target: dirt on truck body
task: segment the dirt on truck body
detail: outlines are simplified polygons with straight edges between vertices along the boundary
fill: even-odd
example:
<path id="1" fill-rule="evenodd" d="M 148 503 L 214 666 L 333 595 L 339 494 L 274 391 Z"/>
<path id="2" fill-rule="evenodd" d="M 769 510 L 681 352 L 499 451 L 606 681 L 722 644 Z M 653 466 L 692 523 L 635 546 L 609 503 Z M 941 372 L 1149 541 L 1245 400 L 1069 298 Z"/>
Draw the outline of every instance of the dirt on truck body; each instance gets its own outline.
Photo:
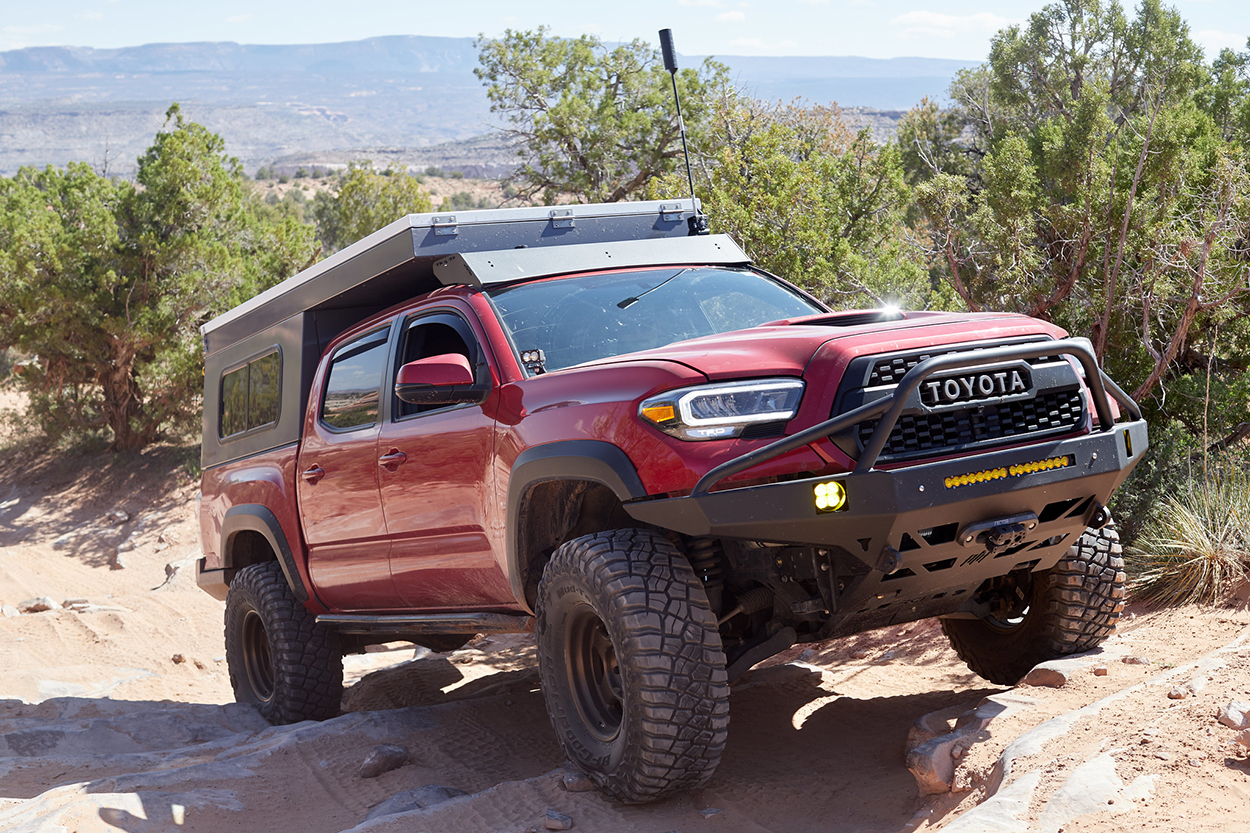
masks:
<path id="1" fill-rule="evenodd" d="M 1136 406 L 1098 367 L 1088 342 L 1045 322 L 1010 314 L 830 310 L 803 290 L 758 269 L 728 236 L 689 233 L 696 206 L 688 201 L 416 215 L 400 220 L 207 324 L 199 585 L 226 602 L 227 658 L 235 694 L 278 723 L 338 714 L 344 653 L 397 638 L 448 651 L 477 633 L 535 631 L 547 710 L 563 750 L 603 791 L 625 802 L 647 801 L 702 784 L 713 774 L 728 736 L 728 685 L 753 665 L 794 645 L 934 616 L 971 669 L 994 682 L 1013 683 L 1038 662 L 1094 647 L 1112 633 L 1123 605 L 1124 567 L 1106 501 L 1147 449 L 1146 427 Z"/>

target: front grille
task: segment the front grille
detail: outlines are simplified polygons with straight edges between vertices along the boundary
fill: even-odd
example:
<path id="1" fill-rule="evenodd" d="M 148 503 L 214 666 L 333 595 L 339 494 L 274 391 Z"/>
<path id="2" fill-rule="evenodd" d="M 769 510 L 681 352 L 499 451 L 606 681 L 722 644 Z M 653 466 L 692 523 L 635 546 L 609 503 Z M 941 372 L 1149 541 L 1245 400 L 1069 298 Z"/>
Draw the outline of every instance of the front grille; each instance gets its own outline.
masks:
<path id="1" fill-rule="evenodd" d="M 900 381 L 906 373 L 923 361 L 933 357 L 969 351 L 976 348 L 965 348 L 950 350 L 939 350 L 923 353 L 879 359 L 874 363 L 867 383 L 867 387 L 894 384 Z M 1061 360 L 1062 356 L 1047 356 L 1027 360 L 1030 365 L 1046 364 Z"/>
<path id="2" fill-rule="evenodd" d="M 1084 413 L 1081 393 L 1076 388 L 1064 391 L 1045 392 L 1030 400 L 1019 400 L 993 405 L 984 405 L 932 414 L 904 415 L 900 417 L 882 451 L 881 459 L 902 457 L 924 452 L 940 452 L 974 444 L 1008 440 L 1020 436 L 1056 432 L 1075 428 L 1082 422 Z M 858 424 L 858 439 L 861 450 L 871 436 L 878 420 L 869 420 Z"/>

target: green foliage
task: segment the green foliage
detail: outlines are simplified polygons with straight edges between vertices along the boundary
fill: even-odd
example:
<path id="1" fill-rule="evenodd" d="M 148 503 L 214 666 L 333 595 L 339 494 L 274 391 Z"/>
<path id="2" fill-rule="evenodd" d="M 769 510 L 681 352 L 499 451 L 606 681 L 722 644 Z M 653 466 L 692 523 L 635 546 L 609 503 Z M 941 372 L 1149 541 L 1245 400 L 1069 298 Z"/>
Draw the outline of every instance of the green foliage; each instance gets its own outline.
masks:
<path id="1" fill-rule="evenodd" d="M 692 138 L 698 159 L 696 189 L 709 216 L 713 231 L 729 233 L 750 253 L 758 265 L 798 283 L 838 308 L 893 304 L 913 308 L 927 306 L 935 299 L 918 250 L 908 243 L 904 220 L 911 198 L 897 145 L 876 146 L 866 131 L 851 132 L 836 109 L 803 105 L 768 106 L 724 90 L 707 125 Z M 689 193 L 684 170 L 655 181 L 647 192 L 654 198 L 674 198 Z"/>
<path id="2" fill-rule="evenodd" d="M 533 31 L 506 31 L 501 39 L 478 38 L 480 67 L 474 71 L 487 86 L 493 112 L 502 114 L 511 126 L 509 132 L 517 142 L 521 165 L 510 179 L 524 199 L 539 197 L 548 204 L 569 199 L 581 202 L 616 202 L 640 192 L 652 178 L 672 171 L 681 154 L 680 135 L 669 73 L 663 67 L 657 51 L 639 39 L 608 49 L 596 36 L 571 39 L 552 37 L 546 27 Z M 676 76 L 687 126 L 696 130 L 709 113 L 709 92 L 725 83 L 728 68 L 707 59 L 698 71 L 684 68 Z"/>
<path id="3" fill-rule="evenodd" d="M 1201 437 L 1196 437 L 1181 425 L 1174 423 L 1163 423 L 1152 430 L 1149 449 L 1119 489 L 1113 494 L 1109 504 L 1122 540 L 1127 547 L 1133 545 L 1145 529 L 1158 523 L 1164 498 L 1175 493 L 1178 484 L 1189 482 L 1196 477 L 1200 478 L 1204 448 Z"/>
<path id="4" fill-rule="evenodd" d="M 447 210 L 463 210 L 486 209 L 491 207 L 489 200 L 485 197 L 475 200 L 470 192 L 462 191 L 453 194 L 445 200 L 441 207 Z"/>
<path id="5" fill-rule="evenodd" d="M 1134 595 L 1166 605 L 1222 602 L 1250 572 L 1250 476 L 1246 472 L 1246 459 L 1212 458 L 1203 474 L 1185 482 L 1164 498 L 1157 519 L 1146 528 L 1136 546 L 1130 549 L 1127 564 L 1136 576 Z"/>
<path id="6" fill-rule="evenodd" d="M 1208 69 L 1181 16 L 1154 0 L 1143 0 L 1131 19 L 1115 1 L 1069 0 L 1045 6 L 1022 26 L 1006 28 L 994 38 L 988 63 L 958 76 L 950 89 L 956 104 L 944 112 L 928 101 L 908 114 L 899 130 L 907 179 L 916 184 L 916 210 L 909 216 L 927 241 L 931 263 L 969 310 L 1011 310 L 1057 322 L 1074 334 L 1089 336 L 1108 371 L 1142 401 L 1157 426 L 1176 418 L 1191 427 L 1211 420 L 1205 397 L 1170 397 L 1168 388 L 1232 393 L 1234 378 L 1250 365 L 1250 299 L 1245 280 L 1250 187 L 1240 125 L 1247 99 L 1246 57 L 1225 51 Z M 1218 330 L 1222 337 L 1207 351 L 1215 361 L 1198 365 L 1194 346 Z"/>
<path id="7" fill-rule="evenodd" d="M 333 191 L 319 191 L 314 198 L 312 210 L 320 240 L 331 251 L 342 248 L 409 214 L 428 212 L 433 208 L 431 200 L 418 181 L 403 171 L 386 170 L 379 172 L 367 161 L 351 163 Z"/>
<path id="8" fill-rule="evenodd" d="M 73 163 L 64 170 L 23 168 L 13 179 L 0 179 L 0 345 L 36 357 L 19 379 L 31 398 L 31 413 L 52 437 L 108 429 L 114 450 L 135 449 L 155 440 L 164 429 L 186 427 L 196 422 L 202 373 L 198 325 L 296 271 L 312 255 L 312 231 L 292 218 L 279 218 L 246 192 L 238 161 L 225 155 L 223 140 L 198 124 L 185 122 L 175 104 L 152 146 L 140 157 L 136 185 L 102 177 L 84 163 Z"/>

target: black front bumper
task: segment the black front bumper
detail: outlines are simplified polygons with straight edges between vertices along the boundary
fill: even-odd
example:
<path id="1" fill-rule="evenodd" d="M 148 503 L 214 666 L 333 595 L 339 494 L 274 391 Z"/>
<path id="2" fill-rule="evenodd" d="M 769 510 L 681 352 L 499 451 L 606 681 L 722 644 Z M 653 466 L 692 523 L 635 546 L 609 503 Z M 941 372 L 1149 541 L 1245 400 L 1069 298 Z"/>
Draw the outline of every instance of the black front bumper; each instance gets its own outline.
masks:
<path id="1" fill-rule="evenodd" d="M 1099 372 L 1088 355 L 1087 377 L 1098 374 L 1090 388 L 1101 426 L 1084 435 L 890 470 L 878 470 L 862 457 L 852 473 L 710 492 L 715 481 L 747 468 L 742 457 L 705 476 L 690 497 L 630 501 L 624 508 L 637 520 L 696 537 L 727 538 L 836 551 L 843 563 L 851 559 L 860 567 L 841 579 L 848 592 L 832 615 L 837 620 L 859 619 L 844 632 L 958 610 L 982 581 L 1018 569 L 1043 570 L 1053 566 L 1102 509 L 1103 505 L 1140 459 L 1148 446 L 1146 425 L 1134 403 Z M 747 455 L 751 466 L 829 433 L 831 424 L 862 419 L 862 408 Z M 943 357 L 926 361 L 906 374 L 895 396 L 877 404 L 879 414 L 888 410 L 926 377 L 968 358 Z M 1049 342 L 983 351 L 984 361 L 1031 351 L 1086 350 L 1073 342 Z M 815 487 L 838 480 L 846 490 L 846 504 L 837 512 L 817 510 Z M 1009 546 L 987 545 L 985 531 L 1016 523 L 1024 527 Z M 1103 381 L 1134 419 L 1114 425 L 1103 386 Z M 898 407 L 881 419 L 877 431 L 890 432 Z M 865 451 L 880 452 L 872 442 Z"/>
<path id="2" fill-rule="evenodd" d="M 1078 497 L 1104 503 L 1135 465 L 1147 443 L 1146 424 L 1142 420 L 1116 425 L 1116 430 L 888 471 L 874 470 L 720 491 L 687 497 L 629 502 L 625 508 L 635 519 L 697 537 L 724 537 L 793 544 L 860 549 L 866 561 L 875 567 L 886 545 L 907 554 L 901 535 L 909 532 L 921 548 L 930 536 L 918 535 L 919 531 L 956 523 L 963 526 L 1030 513 L 1046 519 L 1049 504 Z M 1061 468 L 1005 476 L 965 485 L 947 485 L 948 480 L 982 472 L 993 472 L 1064 457 L 1072 462 Z M 816 510 L 814 486 L 839 480 L 846 489 L 847 501 L 842 511 L 823 513 Z M 1065 518 L 1038 522 L 1037 536 L 1064 522 Z M 864 539 L 872 541 L 866 548 L 858 542 Z"/>

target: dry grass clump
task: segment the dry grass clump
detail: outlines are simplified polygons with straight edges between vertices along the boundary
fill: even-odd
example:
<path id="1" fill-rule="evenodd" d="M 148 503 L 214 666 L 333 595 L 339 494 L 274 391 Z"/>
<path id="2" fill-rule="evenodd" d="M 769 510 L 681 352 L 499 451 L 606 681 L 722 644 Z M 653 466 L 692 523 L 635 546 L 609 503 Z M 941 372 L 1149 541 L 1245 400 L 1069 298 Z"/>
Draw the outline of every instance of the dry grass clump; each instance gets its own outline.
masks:
<path id="1" fill-rule="evenodd" d="M 1133 592 L 1136 597 L 1166 605 L 1198 603 L 1210 604 L 1224 601 L 1250 573 L 1250 479 L 1242 462 L 1230 460 L 1207 474 L 1201 481 L 1193 480 L 1181 487 L 1177 494 L 1166 497 L 1157 517 L 1143 532 L 1130 552 L 1130 570 L 1137 574 Z"/>

